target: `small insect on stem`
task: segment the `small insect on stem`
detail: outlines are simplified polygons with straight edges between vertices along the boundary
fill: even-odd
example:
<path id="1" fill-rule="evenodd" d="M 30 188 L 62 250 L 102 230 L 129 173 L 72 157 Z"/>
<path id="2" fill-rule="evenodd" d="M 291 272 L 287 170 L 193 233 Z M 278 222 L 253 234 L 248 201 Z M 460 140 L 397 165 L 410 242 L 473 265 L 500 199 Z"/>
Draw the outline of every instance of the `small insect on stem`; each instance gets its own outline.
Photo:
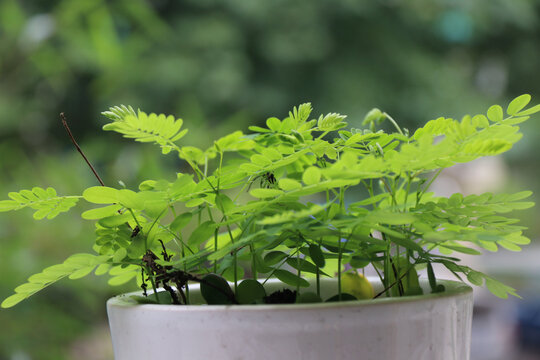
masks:
<path id="1" fill-rule="evenodd" d="M 260 179 L 259 186 L 262 188 L 272 188 L 276 184 L 277 180 L 272 172 L 266 172 L 253 178 L 250 185 L 248 189 L 252 187 L 251 186 L 255 180 Z"/>
<path id="2" fill-rule="evenodd" d="M 273 185 L 276 183 L 276 179 L 273 173 L 271 172 L 266 172 L 262 177 L 267 183 L 267 185 Z"/>

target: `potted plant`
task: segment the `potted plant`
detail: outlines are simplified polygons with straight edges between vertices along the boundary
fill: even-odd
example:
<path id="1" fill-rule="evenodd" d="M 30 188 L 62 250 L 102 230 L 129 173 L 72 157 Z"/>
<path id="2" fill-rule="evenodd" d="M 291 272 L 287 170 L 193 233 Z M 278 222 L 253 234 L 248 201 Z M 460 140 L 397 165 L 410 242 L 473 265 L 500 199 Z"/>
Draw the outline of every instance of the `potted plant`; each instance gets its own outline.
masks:
<path id="1" fill-rule="evenodd" d="M 121 105 L 103 113 L 110 121 L 103 128 L 130 138 L 159 145 L 163 154 L 175 154 L 189 166 L 189 171 L 174 172 L 172 178 L 143 181 L 136 189 L 106 187 L 92 167 L 102 186 L 89 187 L 79 196 L 59 196 L 53 188 L 39 188 L 9 193 L 10 200 L 0 201 L 0 211 L 34 208 L 34 219 L 52 218 L 71 209 L 82 199 L 99 207 L 83 212 L 81 218 L 96 222 L 95 254 L 77 254 L 32 276 L 1 304 L 7 309 L 62 278 L 78 279 L 92 273 L 110 276 L 110 286 L 135 280 L 142 291 L 113 298 L 107 303 L 116 359 L 157 358 L 213 358 L 398 359 L 468 359 L 473 296 L 470 287 L 460 282 L 436 279 L 433 268 L 436 263 L 449 269 L 458 278 L 479 286 L 484 285 L 497 296 L 517 295 L 513 289 L 480 272 L 460 264 L 459 253 L 478 254 L 483 250 L 495 251 L 500 247 L 516 251 L 529 242 L 515 220 L 504 215 L 512 210 L 528 208 L 534 204 L 522 200 L 532 193 L 436 196 L 428 189 L 443 169 L 484 156 L 492 156 L 507 151 L 521 138 L 518 125 L 540 110 L 540 104 L 524 110 L 532 98 L 525 94 L 510 102 L 505 115 L 500 105 L 491 106 L 485 115 L 466 116 L 460 121 L 442 117 L 428 122 L 413 133 L 401 128 L 391 116 L 375 108 L 368 113 L 362 124 L 365 128 L 345 130 L 345 116 L 333 112 L 313 119 L 309 102 L 294 108 L 284 119 L 268 118 L 265 127 L 251 126 L 249 136 L 239 130 L 215 141 L 207 150 L 181 144 L 180 139 L 186 135 L 182 120 L 170 116 L 149 114 Z M 365 268 L 374 269 L 378 276 L 369 279 L 362 275 Z M 64 120 L 64 125 L 77 149 L 85 157 Z M 427 279 L 419 279 L 417 269 L 427 269 Z M 394 131 L 377 130 L 387 123 Z"/>

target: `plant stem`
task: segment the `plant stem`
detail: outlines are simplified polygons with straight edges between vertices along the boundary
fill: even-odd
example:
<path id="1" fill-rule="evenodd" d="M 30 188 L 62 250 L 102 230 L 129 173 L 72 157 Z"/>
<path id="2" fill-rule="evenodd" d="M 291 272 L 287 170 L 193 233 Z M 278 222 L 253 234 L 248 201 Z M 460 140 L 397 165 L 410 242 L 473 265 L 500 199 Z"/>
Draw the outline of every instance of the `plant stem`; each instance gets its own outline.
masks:
<path id="1" fill-rule="evenodd" d="M 384 282 L 383 282 L 385 287 L 388 287 L 389 281 L 388 274 L 390 274 L 390 245 L 391 244 L 387 243 L 384 260 L 384 269 L 383 274 L 384 278 Z M 390 295 L 387 291 L 387 296 L 389 297 Z"/>
<path id="2" fill-rule="evenodd" d="M 255 280 L 257 280 L 258 275 L 257 271 L 256 260 L 256 255 L 255 250 L 253 244 L 250 244 L 249 246 L 251 255 L 252 255 L 251 259 L 252 271 L 252 278 Z"/>
<path id="3" fill-rule="evenodd" d="M 189 286 L 187 281 L 186 280 L 185 287 L 186 300 L 186 304 L 187 306 L 190 302 L 189 291 Z M 181 249 L 182 253 L 182 257 L 185 257 L 185 246 L 182 240 L 182 245 Z M 188 264 L 184 263 L 184 272 L 187 273 L 187 265 Z M 181 289 L 178 289 L 178 291 L 181 291 Z"/>
<path id="4" fill-rule="evenodd" d="M 394 126 L 398 131 L 401 135 L 404 135 L 401 129 L 397 123 L 388 113 L 385 112 L 383 113 Z"/>
<path id="5" fill-rule="evenodd" d="M 297 275 L 300 279 L 301 278 L 301 274 L 300 257 L 300 249 L 298 246 L 297 251 Z M 300 283 L 298 282 L 296 287 L 296 291 L 297 295 L 298 296 L 300 292 Z"/>
<path id="6" fill-rule="evenodd" d="M 340 302 L 342 299 L 341 275 L 342 252 L 341 237 L 341 232 L 338 232 L 338 298 Z"/>
<path id="7" fill-rule="evenodd" d="M 316 272 L 316 292 L 319 297 L 320 297 L 320 272 L 319 267 L 317 267 Z"/>
<path id="8" fill-rule="evenodd" d="M 269 275 L 266 278 L 263 282 L 262 285 L 264 285 L 273 275 L 275 271 L 276 270 L 282 267 L 285 262 L 297 253 L 298 249 L 297 249 L 292 253 L 290 254 L 282 260 L 279 266 L 273 268 Z"/>
<path id="9" fill-rule="evenodd" d="M 60 115 L 62 123 L 70 138 L 72 142 L 87 164 L 90 168 L 94 175 L 97 179 L 101 186 L 105 186 L 104 182 L 102 180 L 98 174 L 95 169 L 87 158 L 82 150 L 76 141 L 67 123 L 67 119 L 64 112 L 63 111 Z"/>
<path id="10" fill-rule="evenodd" d="M 424 187 L 420 194 L 420 199 L 429 188 L 434 181 L 440 174 L 442 172 L 443 168 L 440 168 L 434 175 L 430 180 Z"/>
<path id="11" fill-rule="evenodd" d="M 218 228 L 217 226 L 214 232 L 214 251 L 218 252 Z M 214 262 L 213 269 L 214 267 L 214 273 L 217 274 L 218 260 L 217 258 Z"/>
<path id="12" fill-rule="evenodd" d="M 153 277 L 148 268 L 147 269 L 147 273 L 153 289 L 154 293 L 154 295 L 158 304 L 162 303 L 161 302 L 158 293 L 154 277 Z"/>
<path id="13" fill-rule="evenodd" d="M 320 298 L 320 269 L 317 265 L 316 274 L 316 288 L 317 294 Z M 320 238 L 319 243 L 319 249 L 321 248 L 322 240 L 322 238 Z"/>

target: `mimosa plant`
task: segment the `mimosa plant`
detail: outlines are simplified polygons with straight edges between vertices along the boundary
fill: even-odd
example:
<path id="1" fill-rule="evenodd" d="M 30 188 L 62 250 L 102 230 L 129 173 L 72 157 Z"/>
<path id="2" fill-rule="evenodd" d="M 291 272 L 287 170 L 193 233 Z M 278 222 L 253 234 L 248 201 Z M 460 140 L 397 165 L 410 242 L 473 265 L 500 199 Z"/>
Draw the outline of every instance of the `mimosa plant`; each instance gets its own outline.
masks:
<path id="1" fill-rule="evenodd" d="M 266 127 L 250 126 L 250 135 L 237 131 L 218 139 L 207 149 L 181 145 L 186 132 L 182 120 L 171 116 L 148 114 L 128 106 L 114 107 L 103 113 L 111 121 L 103 127 L 133 140 L 159 145 L 164 155 L 177 156 L 187 164 L 188 171 L 174 169 L 170 178 L 143 181 L 137 189 L 96 186 L 84 190 L 80 196 L 59 196 L 54 189 L 37 187 L 8 194 L 9 200 L 0 201 L 0 212 L 32 208 L 36 219 L 50 219 L 72 209 L 81 199 L 98 206 L 82 213 L 82 219 L 95 222 L 96 238 L 92 254 L 77 254 L 32 276 L 1 304 L 9 308 L 62 278 L 78 279 L 92 273 L 110 276 L 110 286 L 136 281 L 139 287 L 165 290 L 140 301 L 164 303 L 189 304 L 189 283 L 198 281 L 207 303 L 265 303 L 274 299 L 262 286 L 267 279 L 277 278 L 297 291 L 287 295 L 289 301 L 299 301 L 310 277 L 319 285 L 320 277 L 337 276 L 337 299 L 346 300 L 352 297 L 342 292 L 341 280 L 346 268 L 356 270 L 372 267 L 379 275 L 385 289 L 375 296 L 403 296 L 421 293 L 416 269 L 426 268 L 432 292 L 445 291 L 434 275 L 433 264 L 442 264 L 458 277 L 479 286 L 484 285 L 496 296 L 517 295 L 513 289 L 482 273 L 460 263 L 459 254 L 480 254 L 481 250 L 497 251 L 500 247 L 515 251 L 529 242 L 517 220 L 505 215 L 512 211 L 531 207 L 534 203 L 522 201 L 532 193 L 464 195 L 457 193 L 449 197 L 436 197 L 428 188 L 444 169 L 482 157 L 498 155 L 508 150 L 520 139 L 519 124 L 540 110 L 539 105 L 524 109 L 530 100 L 530 95 L 522 95 L 511 102 L 504 113 L 499 105 L 491 106 L 485 115 L 465 116 L 460 120 L 441 117 L 430 121 L 413 133 L 401 128 L 393 118 L 377 109 L 372 110 L 363 121 L 364 128 L 346 130 L 345 116 L 333 112 L 313 119 L 311 103 L 296 106 L 284 119 L 268 118 Z M 395 131 L 386 132 L 377 128 L 387 120 Z M 312 301 L 322 301 L 317 285 L 317 293 L 304 296 Z"/>

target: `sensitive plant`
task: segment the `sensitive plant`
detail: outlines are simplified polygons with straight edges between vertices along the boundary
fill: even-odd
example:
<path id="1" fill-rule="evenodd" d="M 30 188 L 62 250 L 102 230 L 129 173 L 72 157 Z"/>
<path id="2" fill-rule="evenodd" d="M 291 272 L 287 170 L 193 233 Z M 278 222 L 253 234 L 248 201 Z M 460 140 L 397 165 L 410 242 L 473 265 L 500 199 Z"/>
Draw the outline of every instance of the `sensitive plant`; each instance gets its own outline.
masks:
<path id="1" fill-rule="evenodd" d="M 218 139 L 207 149 L 183 145 L 181 140 L 187 133 L 182 120 L 171 116 L 151 114 L 122 105 L 103 113 L 109 121 L 103 128 L 135 140 L 158 145 L 164 155 L 179 156 L 188 171 L 175 171 L 169 179 L 144 180 L 137 189 L 128 189 L 121 181 L 119 188 L 105 186 L 95 171 L 101 186 L 90 187 L 77 196 L 58 195 L 55 189 L 37 187 L 8 194 L 9 200 L 0 201 L 0 212 L 31 208 L 35 219 L 51 219 L 71 209 L 82 200 L 99 206 L 82 213 L 82 219 L 95 222 L 94 253 L 77 254 L 32 276 L 1 304 L 3 308 L 11 307 L 62 278 L 78 279 L 92 273 L 110 276 L 109 284 L 115 286 L 135 280 L 145 296 L 134 296 L 135 301 L 146 303 L 190 304 L 189 283 L 200 282 L 202 294 L 208 304 L 250 304 L 276 302 L 313 302 L 421 294 L 417 270 L 426 268 L 431 292 L 445 291 L 434 274 L 433 264 L 442 264 L 458 278 L 479 286 L 485 285 L 497 297 L 517 296 L 514 289 L 485 274 L 460 263 L 459 254 L 480 254 L 483 250 L 496 251 L 501 247 L 515 252 L 529 242 L 517 220 L 506 215 L 511 211 L 529 208 L 534 204 L 525 200 L 531 193 L 464 195 L 457 193 L 449 197 L 439 197 L 428 190 L 443 169 L 484 156 L 494 156 L 509 150 L 522 137 L 518 125 L 540 110 L 540 104 L 526 109 L 531 99 L 527 94 L 513 100 L 504 112 L 500 105 L 490 106 L 486 115 L 464 116 L 460 121 L 443 117 L 430 121 L 411 134 L 386 113 L 375 108 L 367 114 L 360 129 L 347 129 L 346 116 L 335 113 L 312 117 L 312 106 L 308 103 L 295 107 L 284 119 L 268 118 L 265 127 L 251 126 L 249 134 L 237 131 Z M 336 297 L 321 299 L 318 285 L 315 292 L 305 292 L 309 279 L 319 285 L 321 277 L 337 277 Z M 378 275 L 385 289 L 376 294 L 361 273 L 370 266 Z M 270 278 L 276 278 L 293 288 L 267 295 L 263 284 Z"/>

